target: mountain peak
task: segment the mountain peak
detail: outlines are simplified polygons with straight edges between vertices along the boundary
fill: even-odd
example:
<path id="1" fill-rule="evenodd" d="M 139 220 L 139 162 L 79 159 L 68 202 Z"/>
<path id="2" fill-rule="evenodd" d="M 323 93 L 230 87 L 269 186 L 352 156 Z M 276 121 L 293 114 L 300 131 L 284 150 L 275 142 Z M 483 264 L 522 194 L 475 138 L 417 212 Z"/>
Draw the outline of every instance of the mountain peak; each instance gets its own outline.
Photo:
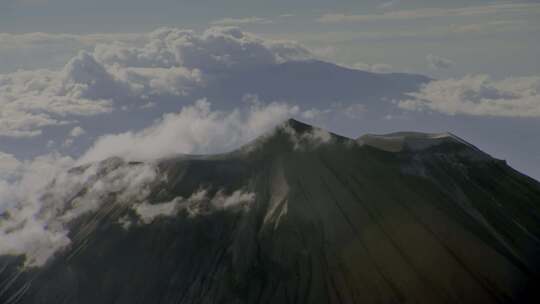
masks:
<path id="1" fill-rule="evenodd" d="M 394 132 L 396 133 L 382 134 L 367 134 L 362 136 L 357 139 L 357 142 L 363 145 L 371 146 L 378 149 L 390 152 L 413 151 L 417 152 L 443 146 L 452 146 L 469 151 L 473 152 L 477 155 L 488 156 L 486 154 L 471 144 L 453 134 L 448 132 L 440 133 L 405 132 L 404 132 Z"/>
<path id="2" fill-rule="evenodd" d="M 276 126 L 266 133 L 258 137 L 249 143 L 240 148 L 239 151 L 246 152 L 250 152 L 264 150 L 267 152 L 274 151 L 302 150 L 316 148 L 323 144 L 335 143 L 345 141 L 351 141 L 351 139 L 329 132 L 321 128 L 316 127 L 292 118 L 289 118 Z"/>
<path id="3" fill-rule="evenodd" d="M 293 129 L 296 133 L 300 133 L 309 132 L 316 128 L 315 127 L 300 121 L 293 118 L 289 118 L 277 126 L 277 128 L 289 128 Z"/>
<path id="4" fill-rule="evenodd" d="M 103 162 L 104 173 L 81 174 L 81 180 L 58 179 L 59 186 L 50 192 L 35 224 L 29 225 L 8 219 L 3 227 L 11 241 L 30 232 L 32 237 L 46 236 L 26 251 L 15 251 L 16 255 L 0 246 L 0 285 L 0 303 L 58 303 L 59 298 L 78 304 L 119 302 L 162 303 L 280 303 L 291 301 L 290 294 L 299 303 L 392 303 L 397 302 L 432 303 L 502 303 L 540 303 L 537 299 L 526 301 L 527 295 L 536 296 L 539 274 L 540 230 L 538 224 L 540 184 L 521 175 L 505 164 L 472 162 L 459 156 L 481 155 L 451 133 L 432 134 L 411 132 L 361 136 L 361 144 L 290 118 L 252 145 L 258 152 L 251 155 L 225 154 L 218 157 L 185 157 L 163 161 L 155 165 L 126 166 L 119 158 Z M 44 255 L 51 256 L 45 264 L 26 269 L 25 259 Z M 381 153 L 364 145 L 386 148 L 399 147 L 404 153 Z M 423 151 L 410 153 L 411 147 L 423 147 Z M 37 224 L 40 234 L 33 233 Z"/>

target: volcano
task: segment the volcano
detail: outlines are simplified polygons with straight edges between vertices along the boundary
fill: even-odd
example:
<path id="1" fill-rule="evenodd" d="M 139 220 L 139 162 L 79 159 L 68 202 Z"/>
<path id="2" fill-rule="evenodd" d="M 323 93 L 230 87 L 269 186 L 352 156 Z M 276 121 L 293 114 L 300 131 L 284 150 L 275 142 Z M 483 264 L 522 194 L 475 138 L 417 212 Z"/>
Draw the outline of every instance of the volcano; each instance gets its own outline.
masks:
<path id="1" fill-rule="evenodd" d="M 97 165 L 74 168 L 69 174 L 80 176 L 92 168 L 96 172 L 65 200 L 59 201 L 54 195 L 44 196 L 45 206 L 56 206 L 45 213 L 64 220 L 60 224 L 51 216 L 46 229 L 65 229 L 68 242 L 41 263 L 31 263 L 30 254 L 0 256 L 0 303 L 89 303 L 401 303 L 540 303 L 540 183 L 512 169 L 505 161 L 494 158 L 453 134 L 431 134 L 407 132 L 384 135 L 365 135 L 357 139 L 346 138 L 290 119 L 259 138 L 235 151 L 217 155 L 183 155 L 147 162 L 128 162 L 118 158 L 106 160 Z M 105 193 L 86 200 L 95 189 L 114 184 L 117 179 L 107 179 L 113 172 L 134 170 L 150 165 L 154 174 L 149 182 L 129 188 L 139 190 L 142 195 L 126 195 L 124 187 L 113 187 Z M 91 203 L 96 207 L 73 212 Z"/>

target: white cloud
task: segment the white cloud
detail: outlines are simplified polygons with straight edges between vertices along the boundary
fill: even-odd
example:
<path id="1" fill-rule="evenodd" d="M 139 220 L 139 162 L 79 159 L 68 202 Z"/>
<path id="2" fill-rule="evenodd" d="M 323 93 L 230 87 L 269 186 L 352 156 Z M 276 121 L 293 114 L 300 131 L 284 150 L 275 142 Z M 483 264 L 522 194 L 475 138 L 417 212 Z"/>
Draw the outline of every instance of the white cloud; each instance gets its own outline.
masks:
<path id="1" fill-rule="evenodd" d="M 3 217 L 0 223 L 0 255 L 6 254 L 21 255 L 27 254 L 27 265 L 39 264 L 43 262 L 58 248 L 65 247 L 67 238 L 62 231 L 44 229 L 44 223 L 33 218 L 41 211 L 41 205 L 39 197 L 45 187 L 59 171 L 59 168 L 63 168 L 73 160 L 53 155 L 38 157 L 32 162 L 21 163 L 10 172 L 15 181 L 4 180 L 0 179 L 0 212 Z"/>
<path id="2" fill-rule="evenodd" d="M 144 202 L 140 204 L 134 206 L 134 209 L 141 220 L 144 224 L 148 224 L 154 221 L 154 219 L 161 217 L 167 217 L 174 216 L 178 212 L 179 208 L 179 203 L 177 199 L 167 203 L 149 204 L 148 202 Z"/>
<path id="3" fill-rule="evenodd" d="M 218 191 L 216 195 L 212 198 L 212 203 L 216 208 L 221 209 L 229 209 L 241 206 L 250 207 L 245 204 L 249 204 L 255 201 L 255 194 L 250 192 L 245 192 L 241 190 L 236 190 L 230 195 L 226 195 L 223 191 Z"/>
<path id="4" fill-rule="evenodd" d="M 273 64 L 289 60 L 304 59 L 311 57 L 310 53 L 303 47 L 291 41 L 280 41 L 264 39 L 234 27 L 212 27 L 199 35 L 192 31 L 173 28 L 161 28 L 149 34 L 149 42 L 144 46 L 139 48 L 120 45 L 101 45 L 96 48 L 96 57 L 104 63 L 130 67 L 159 67 L 163 68 L 182 67 L 189 69 L 197 69 L 207 72 L 232 68 L 245 68 L 250 66 L 266 64 Z"/>
<path id="5" fill-rule="evenodd" d="M 471 17 L 485 15 L 491 15 L 508 13 L 531 12 L 540 12 L 540 4 L 534 3 L 496 3 L 480 6 L 473 6 L 454 8 L 425 8 L 406 10 L 385 11 L 378 14 L 367 14 L 363 15 L 347 14 L 341 14 L 331 13 L 322 15 L 318 20 L 319 22 L 326 23 L 359 22 L 386 20 L 406 20 L 426 18 L 449 17 Z"/>
<path id="6" fill-rule="evenodd" d="M 516 117 L 540 117 L 540 77 L 529 77 L 509 78 L 502 80 L 493 80 L 485 75 L 474 75 L 464 77 L 433 81 L 424 86 L 419 92 L 409 93 L 411 99 L 399 101 L 399 107 L 410 110 L 430 110 L 451 115 L 457 114 L 491 116 Z"/>
<path id="7" fill-rule="evenodd" d="M 296 131 L 294 127 L 288 124 L 280 125 L 280 129 L 288 135 L 290 140 L 293 145 L 293 150 L 299 150 L 303 151 L 313 149 L 325 144 L 332 143 L 333 139 L 332 135 L 327 131 L 323 129 L 319 128 L 313 128 L 308 131 L 300 133 Z"/>
<path id="8" fill-rule="evenodd" d="M 94 162 L 114 156 L 120 156 L 129 160 L 148 160 L 162 158 L 180 154 L 205 154 L 220 153 L 230 151 L 246 143 L 260 135 L 270 130 L 278 124 L 291 117 L 299 117 L 310 120 L 322 118 L 327 115 L 350 119 L 359 119 L 365 115 L 366 109 L 361 103 L 347 105 L 335 104 L 328 108 L 322 109 L 313 108 L 305 110 L 296 105 L 283 102 L 275 102 L 265 103 L 259 100 L 257 96 L 247 94 L 244 98 L 245 106 L 228 111 L 211 110 L 211 103 L 204 99 L 198 100 L 192 105 L 183 107 L 179 113 L 168 113 L 148 127 L 138 132 L 129 132 L 105 135 L 98 138 L 93 145 L 80 159 L 80 163 Z"/>
<path id="9" fill-rule="evenodd" d="M 2 180 L 5 180 L 13 178 L 19 170 L 22 165 L 22 163 L 13 155 L 0 151 L 0 183 L 2 183 Z M 8 193 L 2 190 L 1 185 L 0 187 L 0 202 L 2 202 L 2 193 Z M 1 211 L 1 205 L 0 208 Z"/>
<path id="10" fill-rule="evenodd" d="M 158 103 L 162 97 L 187 95 L 192 89 L 204 86 L 206 79 L 213 76 L 216 71 L 222 72 L 227 69 L 240 69 L 258 65 L 276 64 L 284 61 L 309 58 L 310 52 L 294 42 L 284 41 L 266 40 L 232 27 L 213 27 L 200 34 L 194 32 L 172 28 L 162 28 L 145 35 L 146 44 L 141 45 L 126 42 L 99 44 L 93 52 L 81 51 L 60 70 L 45 70 L 23 71 L 0 75 L 0 103 L 2 107 L 0 114 L 0 136 L 21 137 L 37 136 L 41 134 L 43 127 L 71 123 L 66 117 L 96 115 L 112 112 L 120 103 L 130 103 L 142 107 Z M 37 33 L 23 38 L 35 41 L 52 39 L 48 35 Z M 68 36 L 55 37 L 60 40 L 76 38 Z"/>
<path id="11" fill-rule="evenodd" d="M 452 60 L 448 59 L 438 56 L 431 54 L 426 55 L 426 59 L 430 67 L 431 68 L 437 70 L 448 69 L 454 66 L 454 62 Z"/>
<path id="12" fill-rule="evenodd" d="M 76 126 L 71 130 L 69 135 L 74 138 L 84 135 L 87 132 L 84 129 L 79 126 Z"/>
<path id="13" fill-rule="evenodd" d="M 185 210 L 190 217 L 194 217 L 214 212 L 220 210 L 240 210 L 245 211 L 249 210 L 250 204 L 254 202 L 255 198 L 255 194 L 250 192 L 246 192 L 242 190 L 237 190 L 228 195 L 222 191 L 217 191 L 213 197 L 208 197 L 208 190 L 201 189 L 186 199 L 178 197 L 169 202 L 153 204 L 146 202 L 132 206 L 141 220 L 143 224 L 151 224 L 156 218 L 173 217 L 181 210 Z"/>
<path id="14" fill-rule="evenodd" d="M 69 115 L 87 116 L 110 112 L 112 108 L 111 98 L 117 93 L 116 83 L 112 76 L 87 53 L 82 52 L 68 63 L 62 71 L 50 71 L 46 70 L 30 71 L 21 71 L 10 74 L 0 75 L 0 103 L 2 107 L 0 114 L 0 135 L 16 137 L 32 136 L 41 135 L 41 127 L 68 123 L 64 118 Z"/>
<path id="15" fill-rule="evenodd" d="M 142 201 L 149 192 L 147 187 L 156 177 L 156 171 L 151 164 L 141 165 L 128 165 L 118 159 L 111 159 L 101 163 L 68 171 L 74 164 L 74 159 L 54 154 L 39 157 L 31 161 L 24 162 L 17 166 L 12 174 L 18 176 L 15 181 L 0 180 L 0 213 L 3 217 L 0 223 L 0 255 L 26 255 L 25 265 L 29 267 L 40 266 L 46 262 L 57 252 L 70 245 L 71 241 L 68 236 L 68 224 L 73 220 L 88 212 L 97 210 L 102 205 L 110 202 L 111 197 L 117 203 L 128 203 Z M 6 189 L 2 190 L 4 182 Z"/>
<path id="16" fill-rule="evenodd" d="M 130 132 L 103 136 L 97 140 L 93 147 L 82 157 L 81 162 L 89 162 L 117 155 L 130 159 L 137 160 L 154 159 L 178 154 L 223 152 L 237 147 L 269 129 L 284 120 L 299 113 L 300 109 L 296 106 L 275 102 L 264 104 L 258 102 L 249 104 L 243 109 L 237 109 L 229 112 L 217 111 L 212 111 L 210 103 L 205 100 L 199 100 L 194 105 L 185 107 L 178 113 L 165 114 L 162 119 L 151 126 L 137 133 Z"/>
<path id="17" fill-rule="evenodd" d="M 72 129 L 65 140 L 63 144 L 63 147 L 70 147 L 75 141 L 75 139 L 85 134 L 87 132 L 79 126 L 77 126 Z"/>
<path id="18" fill-rule="evenodd" d="M 222 190 L 217 191 L 211 198 L 208 194 L 209 190 L 202 189 L 192 194 L 190 198 L 186 200 L 181 200 L 180 208 L 186 210 L 189 216 L 194 217 L 212 213 L 221 210 L 230 210 L 247 211 L 255 200 L 255 194 L 250 192 L 246 192 L 243 190 L 237 190 L 228 195 Z"/>
<path id="19" fill-rule="evenodd" d="M 233 26 L 237 25 L 254 24 L 268 24 L 272 23 L 272 20 L 266 18 L 254 17 L 247 17 L 245 18 L 226 18 L 214 21 L 211 23 L 212 25 Z"/>

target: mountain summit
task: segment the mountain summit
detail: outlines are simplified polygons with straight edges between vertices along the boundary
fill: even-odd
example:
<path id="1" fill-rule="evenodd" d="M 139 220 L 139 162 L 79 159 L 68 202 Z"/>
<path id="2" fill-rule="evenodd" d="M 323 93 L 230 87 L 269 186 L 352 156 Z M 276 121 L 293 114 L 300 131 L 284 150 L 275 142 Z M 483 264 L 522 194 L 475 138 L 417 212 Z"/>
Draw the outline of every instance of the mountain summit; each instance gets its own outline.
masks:
<path id="1" fill-rule="evenodd" d="M 185 156 L 160 160 L 150 164 L 128 163 L 118 159 L 94 166 L 93 175 L 64 202 L 52 193 L 47 196 L 46 214 L 57 212 L 62 221 L 51 220 L 49 227 L 64 227 L 69 241 L 41 264 L 27 262 L 35 254 L 0 256 L 0 303 L 371 303 L 538 303 L 540 280 L 540 184 L 451 134 L 396 133 L 387 135 L 367 135 L 355 140 L 342 137 L 294 120 L 288 120 L 269 133 L 233 153 L 210 156 Z M 73 178 L 88 174 L 91 167 L 72 169 Z"/>

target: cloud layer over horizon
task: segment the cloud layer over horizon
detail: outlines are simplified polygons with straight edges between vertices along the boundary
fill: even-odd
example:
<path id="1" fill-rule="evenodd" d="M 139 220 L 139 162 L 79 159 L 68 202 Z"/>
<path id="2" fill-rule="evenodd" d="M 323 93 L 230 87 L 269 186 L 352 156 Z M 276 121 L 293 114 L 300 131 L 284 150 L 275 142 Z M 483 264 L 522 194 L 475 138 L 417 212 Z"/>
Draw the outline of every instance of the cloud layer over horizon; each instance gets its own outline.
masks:
<path id="1" fill-rule="evenodd" d="M 510 117 L 525 117 L 540 118 L 540 77 L 536 76 L 508 78 L 501 80 L 493 80 L 487 75 L 468 75 L 461 78 L 454 78 L 433 81 L 424 86 L 419 92 L 412 92 L 408 94 L 411 98 L 398 102 L 401 108 L 409 110 L 430 110 L 449 115 L 460 115 Z"/>
<path id="2" fill-rule="evenodd" d="M 161 28 L 149 34 L 140 34 L 147 37 L 145 45 L 133 46 L 122 42 L 103 44 L 98 44 L 93 52 L 82 51 L 68 62 L 61 71 L 49 70 L 19 71 L 8 74 L 0 74 L 0 103 L 2 107 L 0 114 L 0 136 L 16 137 L 31 137 L 41 135 L 43 127 L 72 123 L 77 117 L 92 116 L 111 112 L 121 107 L 141 107 L 159 103 L 160 98 L 187 95 L 192 88 L 204 87 L 205 80 L 225 70 L 236 69 L 243 69 L 258 65 L 275 64 L 289 60 L 299 60 L 312 57 L 308 50 L 292 42 L 265 40 L 231 27 L 213 27 L 200 34 L 191 31 L 172 28 Z"/>

